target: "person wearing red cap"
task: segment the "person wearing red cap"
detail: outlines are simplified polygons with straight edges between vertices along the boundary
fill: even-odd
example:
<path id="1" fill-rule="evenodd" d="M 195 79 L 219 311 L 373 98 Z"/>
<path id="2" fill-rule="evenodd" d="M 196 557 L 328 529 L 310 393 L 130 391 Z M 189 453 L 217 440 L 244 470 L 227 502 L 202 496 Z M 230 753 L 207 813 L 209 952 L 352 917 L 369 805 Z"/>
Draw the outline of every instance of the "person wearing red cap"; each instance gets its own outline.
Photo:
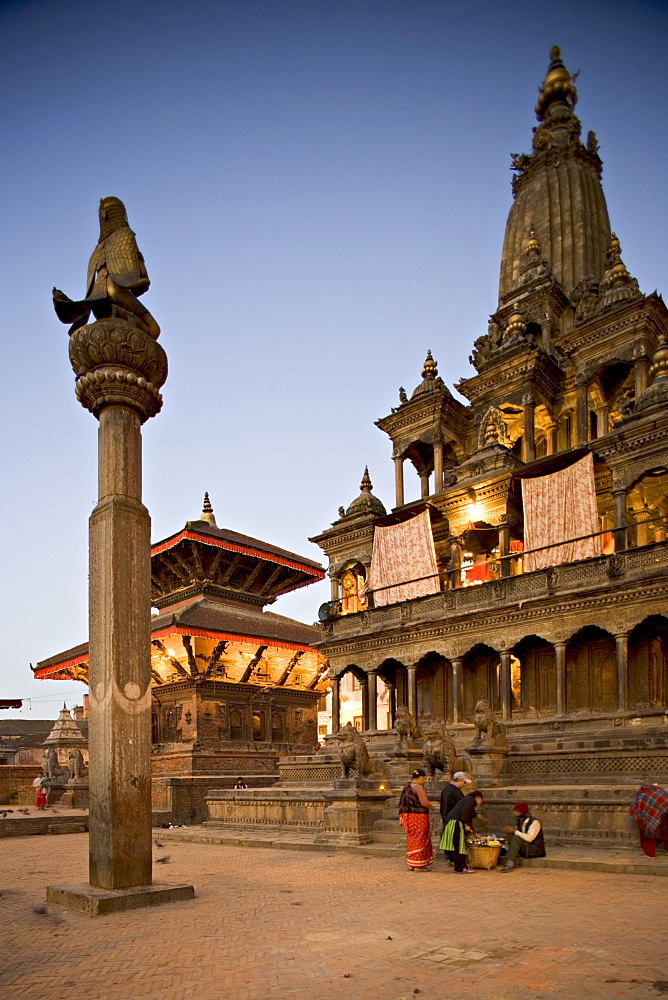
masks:
<path id="1" fill-rule="evenodd" d="M 524 802 L 518 802 L 513 809 L 516 820 L 516 828 L 506 827 L 504 832 L 510 835 L 504 866 L 500 872 L 505 873 L 515 869 L 518 856 L 529 858 L 546 856 L 543 833 L 540 821 L 531 815 L 529 805 Z"/>

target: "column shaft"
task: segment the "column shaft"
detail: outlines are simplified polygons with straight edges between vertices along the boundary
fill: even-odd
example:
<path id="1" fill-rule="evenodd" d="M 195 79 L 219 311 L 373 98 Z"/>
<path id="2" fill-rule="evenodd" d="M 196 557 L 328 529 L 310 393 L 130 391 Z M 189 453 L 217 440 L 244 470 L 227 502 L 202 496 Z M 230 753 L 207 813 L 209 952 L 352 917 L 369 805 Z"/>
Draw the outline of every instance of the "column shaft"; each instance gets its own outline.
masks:
<path id="1" fill-rule="evenodd" d="M 510 559 L 505 557 L 509 556 L 510 550 L 510 527 L 507 523 L 503 522 L 499 526 L 499 547 L 501 559 L 501 577 L 504 578 L 511 576 L 511 570 Z"/>
<path id="2" fill-rule="evenodd" d="M 627 514 L 626 510 L 627 502 L 627 494 L 625 489 L 618 489 L 613 492 L 614 504 L 614 526 L 615 548 L 617 552 L 626 549 L 627 545 L 627 537 L 626 524 Z"/>
<path id="3" fill-rule="evenodd" d="M 395 470 L 395 492 L 396 506 L 399 507 L 403 506 L 404 502 L 403 460 L 403 459 L 400 455 L 394 458 Z"/>
<path id="4" fill-rule="evenodd" d="M 417 723 L 417 689 L 416 676 L 417 668 L 414 666 L 407 666 L 408 698 L 408 710 Z"/>
<path id="5" fill-rule="evenodd" d="M 99 501 L 90 518 L 89 635 L 90 730 L 89 749 L 90 760 L 89 867 L 91 885 L 115 890 L 152 883 L 151 808 L 150 566 L 150 516 L 141 502 L 141 441 L 140 418 L 132 409 L 121 406 L 106 406 L 99 416 Z"/>
<path id="6" fill-rule="evenodd" d="M 454 723 L 462 723 L 463 707 L 462 674 L 462 662 L 461 658 L 455 658 L 451 660 L 452 670 L 452 691 L 453 719 Z"/>
<path id="7" fill-rule="evenodd" d="M 369 716 L 367 728 L 373 731 L 377 730 L 377 673 L 371 670 L 368 674 L 367 686 L 368 684 L 368 714 Z"/>
<path id="8" fill-rule="evenodd" d="M 617 688 L 618 700 L 618 710 L 623 711 L 628 708 L 628 633 L 620 633 L 615 636 L 616 650 Z"/>
<path id="9" fill-rule="evenodd" d="M 442 492 L 443 486 L 443 446 L 441 442 L 437 442 L 434 446 L 434 480 L 433 493 L 436 494 Z"/>
<path id="10" fill-rule="evenodd" d="M 340 724 L 340 677 L 337 675 L 331 677 L 332 687 L 332 733 L 337 733 L 341 727 Z"/>
<path id="11" fill-rule="evenodd" d="M 645 391 L 648 385 L 649 361 L 644 357 L 637 360 L 634 365 L 635 387 L 635 398 L 638 399 L 641 394 Z"/>
<path id="12" fill-rule="evenodd" d="M 535 445 L 535 402 L 532 396 L 526 395 L 523 398 L 524 414 L 523 450 L 525 463 L 530 463 L 534 461 L 536 456 Z"/>
<path id="13" fill-rule="evenodd" d="M 588 391 L 586 382 L 580 382 L 576 384 L 576 445 L 581 446 L 587 443 L 589 437 L 588 430 L 588 408 L 587 404 L 588 398 Z"/>
<path id="14" fill-rule="evenodd" d="M 501 711 L 502 719 L 507 720 L 511 718 L 512 711 L 511 706 L 511 653 L 505 650 L 500 653 L 500 689 Z"/>
<path id="15" fill-rule="evenodd" d="M 566 711 L 566 644 L 562 642 L 554 643 L 555 655 L 556 683 L 556 714 L 560 716 L 564 715 Z"/>

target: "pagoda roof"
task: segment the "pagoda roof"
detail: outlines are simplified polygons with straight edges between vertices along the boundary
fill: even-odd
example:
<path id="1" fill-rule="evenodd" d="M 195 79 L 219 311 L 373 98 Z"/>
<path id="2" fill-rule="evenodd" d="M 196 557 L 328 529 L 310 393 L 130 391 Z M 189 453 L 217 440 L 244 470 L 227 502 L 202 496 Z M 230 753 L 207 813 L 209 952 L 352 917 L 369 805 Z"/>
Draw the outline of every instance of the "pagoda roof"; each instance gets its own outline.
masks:
<path id="1" fill-rule="evenodd" d="M 208 592 L 232 600 L 247 601 L 261 605 L 271 602 L 279 596 L 325 578 L 325 571 L 321 564 L 253 537 L 201 521 L 187 522 L 184 528 L 152 546 L 153 600 L 161 608 L 184 596 Z"/>
<path id="2" fill-rule="evenodd" d="M 151 618 L 151 637 L 156 639 L 171 635 L 184 635 L 243 641 L 265 640 L 270 646 L 297 649 L 309 648 L 322 639 L 320 627 L 308 625 L 252 606 L 246 607 L 200 597 L 186 605 Z M 33 670 L 36 679 L 72 679 L 72 672 L 80 674 L 77 679 L 87 680 L 88 643 L 83 644 L 39 662 Z"/>

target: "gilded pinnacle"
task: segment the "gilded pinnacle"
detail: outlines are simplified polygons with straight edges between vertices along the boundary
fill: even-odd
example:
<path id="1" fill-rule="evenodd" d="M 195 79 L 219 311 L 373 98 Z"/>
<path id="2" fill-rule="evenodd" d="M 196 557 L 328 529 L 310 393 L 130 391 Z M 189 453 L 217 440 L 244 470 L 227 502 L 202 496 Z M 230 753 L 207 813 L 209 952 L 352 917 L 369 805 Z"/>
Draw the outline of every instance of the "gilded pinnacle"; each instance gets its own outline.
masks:
<path id="1" fill-rule="evenodd" d="M 368 470 L 368 466 L 365 466 L 364 472 L 360 486 L 360 490 L 364 492 L 371 492 L 372 488 L 372 483 L 370 479 Z"/>
<path id="2" fill-rule="evenodd" d="M 205 492 L 204 496 L 203 507 L 201 516 L 201 520 L 207 522 L 213 526 L 217 526 L 215 517 L 212 506 L 210 501 L 208 492 Z"/>
<path id="3" fill-rule="evenodd" d="M 433 358 L 430 350 L 428 350 L 426 359 L 421 373 L 424 380 L 425 379 L 434 379 L 438 374 L 437 365 Z"/>
<path id="4" fill-rule="evenodd" d="M 621 245 L 617 236 L 613 231 L 607 253 L 607 267 L 609 278 L 610 286 L 628 284 L 631 279 L 628 271 L 621 258 Z"/>
<path id="5" fill-rule="evenodd" d="M 572 111 L 577 101 L 577 92 L 574 82 L 575 77 L 571 77 L 560 56 L 560 49 L 555 44 L 550 51 L 551 61 L 545 78 L 542 85 L 539 89 L 539 97 L 535 109 L 537 119 L 543 122 L 552 106 L 557 105 L 565 106 Z"/>
<path id="6" fill-rule="evenodd" d="M 525 249 L 525 253 L 527 256 L 532 255 L 539 256 L 541 251 L 541 247 L 536 235 L 535 229 L 532 223 L 529 230 L 528 239 Z"/>

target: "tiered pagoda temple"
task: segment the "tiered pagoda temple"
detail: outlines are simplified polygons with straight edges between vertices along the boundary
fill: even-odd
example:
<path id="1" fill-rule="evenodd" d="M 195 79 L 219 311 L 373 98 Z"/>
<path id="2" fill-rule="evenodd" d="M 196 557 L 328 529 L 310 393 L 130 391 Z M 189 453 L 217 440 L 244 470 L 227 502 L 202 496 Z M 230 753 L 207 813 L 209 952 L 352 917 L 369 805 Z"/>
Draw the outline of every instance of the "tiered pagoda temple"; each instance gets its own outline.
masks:
<path id="1" fill-rule="evenodd" d="M 200 518 L 152 547 L 152 600 L 156 610 L 151 623 L 153 776 L 241 775 L 275 776 L 278 752 L 307 752 L 317 744 L 317 705 L 328 685 L 328 661 L 312 647 L 321 636 L 319 629 L 264 610 L 279 596 L 323 578 L 324 572 L 319 564 L 260 540 L 218 526 L 207 494 Z M 43 679 L 69 678 L 87 682 L 87 644 L 37 663 L 34 676 Z"/>
<path id="2" fill-rule="evenodd" d="M 455 398 L 439 376 L 435 359 L 428 352 L 420 383 L 410 395 L 401 388 L 397 405 L 376 424 L 390 438 L 395 469 L 395 506 L 389 514 L 364 482 L 361 496 L 315 539 L 328 557 L 333 600 L 320 611 L 325 635 L 318 647 L 332 663 L 335 730 L 340 679 L 350 671 L 361 681 L 367 732 L 379 729 L 376 696 L 379 679 L 391 688 L 394 706 L 405 705 L 417 721 L 443 718 L 456 738 L 467 739 L 477 701 L 485 698 L 506 728 L 509 750 L 502 779 L 508 787 L 594 781 L 603 787 L 668 776 L 668 313 L 659 293 L 643 294 L 622 259 L 621 241 L 611 230 L 601 182 L 602 164 L 594 132 L 582 142 L 575 84 L 555 47 L 538 99 L 531 153 L 513 156 L 512 202 L 503 243 L 497 308 L 470 355 L 475 374 L 456 384 L 467 405 Z M 406 562 L 405 535 L 393 569 L 375 556 L 378 535 L 429 513 L 434 562 Z M 419 478 L 421 500 L 405 504 L 404 476 L 411 467 Z M 422 580 L 421 597 L 392 586 Z M 544 821 L 556 831 L 564 818 L 547 814 Z M 589 810 L 584 826 L 599 822 Z"/>

